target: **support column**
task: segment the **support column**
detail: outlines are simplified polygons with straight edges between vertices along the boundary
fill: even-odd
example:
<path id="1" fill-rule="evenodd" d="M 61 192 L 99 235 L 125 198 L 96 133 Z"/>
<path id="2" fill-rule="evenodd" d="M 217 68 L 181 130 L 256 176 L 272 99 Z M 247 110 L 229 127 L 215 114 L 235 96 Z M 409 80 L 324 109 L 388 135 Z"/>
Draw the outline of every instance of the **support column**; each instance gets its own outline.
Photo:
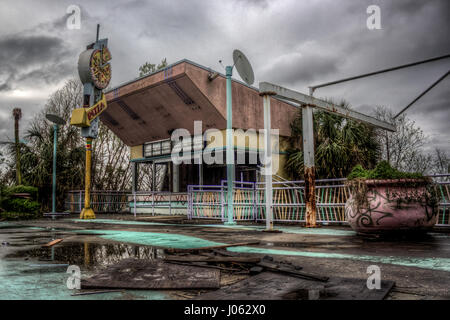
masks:
<path id="1" fill-rule="evenodd" d="M 136 162 L 132 162 L 132 191 L 134 194 L 137 190 L 138 172 L 138 163 Z"/>
<path id="2" fill-rule="evenodd" d="M 233 186 L 235 174 L 234 157 L 234 148 L 232 126 L 232 83 L 231 79 L 233 66 L 226 66 L 226 92 L 227 114 L 226 151 L 227 175 L 227 222 L 224 224 L 232 225 L 236 224 L 233 218 L 234 213 L 233 192 Z"/>
<path id="3" fill-rule="evenodd" d="M 303 106 L 302 111 L 303 140 L 304 171 L 305 187 L 306 215 L 306 227 L 316 227 L 316 210 L 315 187 L 315 177 L 314 154 L 314 146 L 313 123 L 313 108 L 309 106 Z"/>
<path id="4" fill-rule="evenodd" d="M 273 198 L 272 183 L 272 155 L 271 132 L 270 95 L 264 93 L 263 97 L 264 109 L 264 121 L 265 135 L 264 139 L 265 161 L 264 165 L 265 165 L 264 171 L 265 177 L 266 211 L 266 230 L 273 230 L 273 203 L 272 196 Z"/>
<path id="5" fill-rule="evenodd" d="M 203 164 L 201 163 L 199 163 L 199 185 L 203 186 L 202 185 L 204 184 L 203 177 Z"/>
<path id="6" fill-rule="evenodd" d="M 156 188 L 156 164 L 153 160 L 152 165 L 152 191 L 157 191 Z"/>
<path id="7" fill-rule="evenodd" d="M 175 164 L 173 164 L 173 174 L 172 172 L 173 178 L 173 192 L 175 193 L 179 192 L 179 165 Z"/>

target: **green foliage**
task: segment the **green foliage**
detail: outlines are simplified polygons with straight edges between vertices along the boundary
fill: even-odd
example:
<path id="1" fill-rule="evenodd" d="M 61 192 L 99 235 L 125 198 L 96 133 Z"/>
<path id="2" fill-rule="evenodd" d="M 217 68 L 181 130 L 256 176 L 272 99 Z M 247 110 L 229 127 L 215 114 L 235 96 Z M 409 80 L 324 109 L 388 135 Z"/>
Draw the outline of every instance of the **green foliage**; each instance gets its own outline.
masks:
<path id="1" fill-rule="evenodd" d="M 36 214 L 38 213 L 40 208 L 40 204 L 37 202 L 29 199 L 19 198 L 7 198 L 2 202 L 2 206 L 6 211 L 11 212 L 18 212 L 25 213 Z"/>
<path id="2" fill-rule="evenodd" d="M 2 219 L 26 219 L 35 218 L 39 213 L 41 207 L 40 203 L 36 201 L 38 194 L 38 189 L 34 187 L 20 185 L 7 188 L 2 188 L 1 192 L 0 203 L 0 215 Z M 16 194 L 25 194 L 30 194 L 31 199 L 28 199 L 16 196 Z"/>
<path id="3" fill-rule="evenodd" d="M 398 170 L 394 168 L 386 161 L 380 161 L 374 169 L 370 170 L 366 170 L 360 165 L 356 165 L 351 172 L 348 177 L 349 180 L 358 179 L 372 179 L 376 180 L 393 179 L 422 179 L 425 177 L 420 173 L 413 173 L 403 172 Z"/>
<path id="4" fill-rule="evenodd" d="M 332 178 L 343 177 L 349 174 L 352 168 L 359 163 L 369 167 L 374 167 L 377 161 L 379 154 L 379 146 L 376 140 L 376 135 L 373 128 L 361 123 L 341 117 L 337 115 L 322 111 L 316 111 L 314 115 L 315 168 L 317 178 Z M 288 158 L 286 162 L 286 169 L 295 178 L 303 178 L 303 152 L 302 147 L 299 141 L 302 141 L 302 116 L 301 110 L 291 124 L 291 144 L 294 148 L 288 151 Z M 347 103 L 341 101 L 340 106 L 344 108 L 349 108 Z"/>
<path id="5" fill-rule="evenodd" d="M 13 220 L 24 220 L 37 218 L 35 214 L 20 212 L 1 212 L 0 215 L 0 219 Z"/>
<path id="6" fill-rule="evenodd" d="M 155 72 L 166 67 L 168 65 L 167 60 L 165 57 L 164 59 L 162 59 L 160 64 L 157 65 L 146 62 L 141 66 L 139 68 L 139 76 L 141 77 Z"/>
<path id="7" fill-rule="evenodd" d="M 31 186 L 17 185 L 19 186 L 14 186 L 7 188 L 4 189 L 2 193 L 4 194 L 4 196 L 8 197 L 14 194 L 22 193 L 26 193 L 30 194 L 30 195 L 33 200 L 37 200 L 38 192 L 38 188 Z"/>

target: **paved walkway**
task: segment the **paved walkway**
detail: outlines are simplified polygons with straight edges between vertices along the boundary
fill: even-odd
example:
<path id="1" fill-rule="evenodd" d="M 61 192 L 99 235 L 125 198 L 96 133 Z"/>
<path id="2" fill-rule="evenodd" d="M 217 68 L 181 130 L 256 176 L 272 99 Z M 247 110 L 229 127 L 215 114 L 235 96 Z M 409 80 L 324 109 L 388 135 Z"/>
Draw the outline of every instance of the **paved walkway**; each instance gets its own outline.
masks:
<path id="1" fill-rule="evenodd" d="M 41 220 L 21 222 L 20 226 L 9 223 L 0 223 L 0 240 L 10 242 L 10 245 L 2 246 L 0 253 L 0 270 L 21 269 L 12 262 L 11 254 L 23 251 L 39 243 L 44 243 L 56 236 L 65 239 L 60 246 L 68 246 L 75 243 L 100 244 L 119 244 L 152 248 L 157 252 L 159 248 L 191 248 L 240 242 L 260 241 L 260 245 L 228 248 L 230 251 L 249 254 L 271 255 L 303 266 L 304 270 L 325 275 L 339 275 L 344 277 L 367 278 L 367 267 L 374 264 L 380 266 L 383 279 L 394 280 L 397 284 L 397 293 L 391 294 L 390 298 L 420 299 L 425 298 L 450 298 L 450 235 L 446 233 L 431 233 L 424 237 L 411 240 L 377 241 L 360 238 L 349 227 L 324 227 L 316 229 L 307 229 L 295 226 L 276 226 L 283 233 L 263 233 L 264 226 L 252 224 L 239 224 L 235 226 L 225 226 L 221 224 L 199 224 L 195 221 L 171 222 L 136 221 L 128 216 L 121 216 L 114 219 L 81 220 L 73 218 L 57 220 Z M 154 293 L 150 298 L 165 298 Z M 20 292 L 23 287 L 19 284 L 16 291 Z M 0 271 L 0 278 L 4 278 L 6 274 Z M 17 237 L 17 231 L 23 233 Z"/>

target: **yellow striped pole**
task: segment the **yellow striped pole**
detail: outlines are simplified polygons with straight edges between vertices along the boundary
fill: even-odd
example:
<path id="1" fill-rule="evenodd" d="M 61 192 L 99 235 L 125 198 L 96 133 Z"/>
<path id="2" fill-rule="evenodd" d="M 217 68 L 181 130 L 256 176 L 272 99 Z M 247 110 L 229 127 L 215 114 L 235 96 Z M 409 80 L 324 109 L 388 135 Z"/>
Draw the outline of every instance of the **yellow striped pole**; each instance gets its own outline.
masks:
<path id="1" fill-rule="evenodd" d="M 96 219 L 95 214 L 90 204 L 90 198 L 91 176 L 91 168 L 92 146 L 92 141 L 93 139 L 88 137 L 87 139 L 86 137 L 86 151 L 85 186 L 85 205 L 80 215 L 80 219 Z"/>

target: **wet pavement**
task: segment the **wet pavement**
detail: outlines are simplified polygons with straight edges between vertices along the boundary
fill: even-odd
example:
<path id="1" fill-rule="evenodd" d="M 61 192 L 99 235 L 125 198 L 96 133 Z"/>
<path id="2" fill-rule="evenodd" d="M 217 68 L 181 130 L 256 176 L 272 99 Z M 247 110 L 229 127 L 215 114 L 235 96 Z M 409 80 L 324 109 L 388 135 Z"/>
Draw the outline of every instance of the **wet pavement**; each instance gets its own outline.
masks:
<path id="1" fill-rule="evenodd" d="M 46 219 L 13 223 L 0 221 L 0 299 L 178 299 L 177 293 L 167 291 L 123 291 L 91 295 L 73 296 L 80 291 L 67 289 L 67 280 L 70 275 L 66 272 L 69 265 L 80 266 L 82 277 L 86 277 L 107 266 L 128 258 L 155 259 L 163 256 L 163 248 L 194 248 L 240 242 L 260 241 L 260 245 L 228 248 L 229 251 L 261 256 L 270 255 L 302 266 L 304 271 L 323 275 L 367 279 L 367 267 L 374 264 L 380 266 L 382 279 L 396 281 L 396 287 L 388 299 L 450 299 L 450 234 L 445 232 L 433 232 L 420 237 L 391 239 L 370 239 L 358 237 L 349 227 L 324 227 L 316 229 L 307 229 L 291 225 L 275 226 L 283 233 L 265 233 L 262 224 L 241 224 L 232 227 L 210 222 L 184 221 L 169 222 L 137 221 L 131 216 L 103 217 L 89 222 L 71 217 L 55 220 Z M 59 238 L 65 241 L 50 248 L 41 248 L 42 245 Z"/>

